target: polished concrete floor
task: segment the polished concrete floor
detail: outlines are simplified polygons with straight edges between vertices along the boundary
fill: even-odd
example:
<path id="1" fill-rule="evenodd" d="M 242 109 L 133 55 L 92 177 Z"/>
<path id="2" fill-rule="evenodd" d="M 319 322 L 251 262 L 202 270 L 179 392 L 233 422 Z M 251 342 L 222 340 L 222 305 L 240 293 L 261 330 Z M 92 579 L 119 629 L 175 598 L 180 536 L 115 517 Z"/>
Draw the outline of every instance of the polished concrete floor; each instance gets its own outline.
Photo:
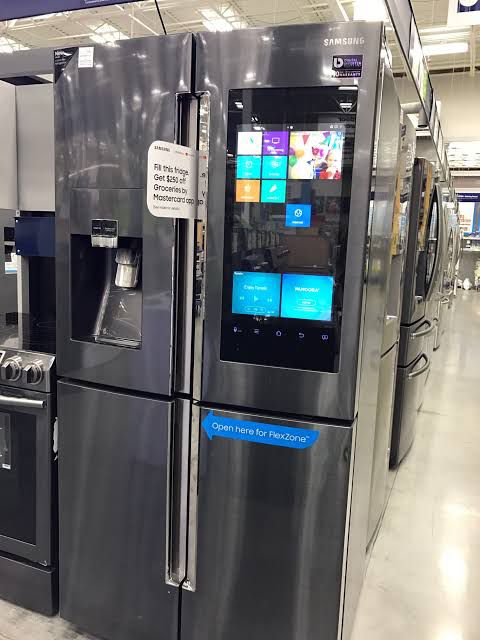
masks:
<path id="1" fill-rule="evenodd" d="M 480 294 L 460 291 L 453 312 L 448 315 L 448 331 L 434 359 L 425 401 L 419 417 L 416 442 L 406 459 L 390 479 L 391 492 L 383 523 L 371 556 L 352 640 L 480 640 L 480 621 L 477 608 L 480 601 L 480 401 Z M 0 602 L 0 640 L 87 640 L 58 618 L 51 620 Z"/>

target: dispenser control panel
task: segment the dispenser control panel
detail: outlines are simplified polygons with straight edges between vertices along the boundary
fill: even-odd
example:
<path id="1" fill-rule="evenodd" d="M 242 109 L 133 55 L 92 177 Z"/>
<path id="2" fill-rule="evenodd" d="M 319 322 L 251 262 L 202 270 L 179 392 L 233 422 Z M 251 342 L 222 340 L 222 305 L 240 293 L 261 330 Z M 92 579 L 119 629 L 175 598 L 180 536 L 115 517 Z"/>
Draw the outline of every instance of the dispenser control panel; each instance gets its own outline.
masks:
<path id="1" fill-rule="evenodd" d="M 227 164 L 221 358 L 225 360 L 284 367 L 333 372 L 338 370 L 349 213 L 357 96 L 356 88 L 321 87 L 301 89 L 260 89 L 234 90 L 230 92 L 227 140 Z"/>

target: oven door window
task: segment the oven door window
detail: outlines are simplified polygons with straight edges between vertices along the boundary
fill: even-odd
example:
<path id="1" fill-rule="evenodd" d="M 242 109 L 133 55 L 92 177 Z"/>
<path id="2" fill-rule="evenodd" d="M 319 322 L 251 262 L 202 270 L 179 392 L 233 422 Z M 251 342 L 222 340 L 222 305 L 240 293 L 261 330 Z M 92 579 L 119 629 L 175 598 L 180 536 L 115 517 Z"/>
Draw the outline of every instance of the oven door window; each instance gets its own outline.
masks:
<path id="1" fill-rule="evenodd" d="M 30 544 L 36 544 L 36 493 L 37 489 L 36 448 L 36 420 L 34 416 L 15 412 L 0 412 L 0 536 L 9 538 Z"/>

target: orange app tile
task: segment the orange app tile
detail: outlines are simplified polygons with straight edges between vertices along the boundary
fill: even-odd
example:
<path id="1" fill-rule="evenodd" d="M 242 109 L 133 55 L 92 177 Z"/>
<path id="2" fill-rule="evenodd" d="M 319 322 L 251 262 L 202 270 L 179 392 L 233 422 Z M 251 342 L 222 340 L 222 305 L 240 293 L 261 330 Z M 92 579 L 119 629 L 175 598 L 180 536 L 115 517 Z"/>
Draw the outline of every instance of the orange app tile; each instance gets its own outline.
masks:
<path id="1" fill-rule="evenodd" d="M 236 202 L 259 202 L 260 198 L 260 180 L 249 180 L 241 179 L 236 181 Z"/>

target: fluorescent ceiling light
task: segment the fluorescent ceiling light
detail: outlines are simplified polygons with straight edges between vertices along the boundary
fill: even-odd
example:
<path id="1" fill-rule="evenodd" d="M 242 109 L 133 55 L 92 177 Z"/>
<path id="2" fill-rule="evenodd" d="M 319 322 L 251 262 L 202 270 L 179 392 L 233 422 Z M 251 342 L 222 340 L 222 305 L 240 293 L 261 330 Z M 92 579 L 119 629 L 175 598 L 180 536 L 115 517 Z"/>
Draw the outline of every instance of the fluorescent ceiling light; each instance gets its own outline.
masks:
<path id="1" fill-rule="evenodd" d="M 428 44 L 423 47 L 424 56 L 429 57 L 439 55 L 445 55 L 454 54 L 467 53 L 469 49 L 469 44 L 466 42 L 448 42 L 450 43 L 432 44 Z"/>
<path id="2" fill-rule="evenodd" d="M 90 35 L 90 39 L 94 42 L 98 44 L 103 44 L 113 46 L 117 40 L 122 40 L 129 39 L 129 36 L 120 31 L 115 27 L 109 24 L 105 23 L 95 29 L 95 34 Z"/>
<path id="3" fill-rule="evenodd" d="M 218 11 L 211 9 L 200 9 L 200 13 L 204 17 L 203 24 L 209 31 L 231 31 L 234 29 L 239 29 L 247 27 L 247 23 L 241 20 L 240 18 L 231 7 L 219 7 Z"/>

